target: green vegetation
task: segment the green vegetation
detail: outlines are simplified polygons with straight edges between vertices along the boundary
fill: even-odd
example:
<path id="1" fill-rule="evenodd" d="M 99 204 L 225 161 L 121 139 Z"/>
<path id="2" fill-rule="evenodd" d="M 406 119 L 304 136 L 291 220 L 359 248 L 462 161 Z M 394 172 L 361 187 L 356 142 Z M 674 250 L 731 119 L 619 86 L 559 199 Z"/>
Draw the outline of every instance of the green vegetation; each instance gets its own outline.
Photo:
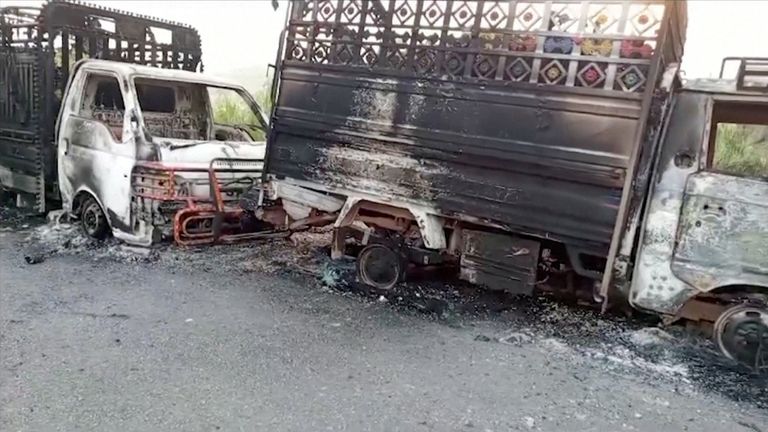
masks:
<path id="1" fill-rule="evenodd" d="M 219 98 L 214 103 L 214 121 L 219 124 L 244 126 L 243 125 L 255 126 L 260 124 L 255 115 L 239 96 L 228 96 Z M 269 87 L 265 86 L 252 95 L 266 116 L 270 115 L 272 103 L 270 97 Z M 253 129 L 252 134 L 257 141 L 265 139 L 264 131 Z"/>
<path id="2" fill-rule="evenodd" d="M 714 157 L 714 168 L 719 171 L 750 176 L 768 177 L 768 136 L 766 126 L 759 126 L 732 124 L 718 124 L 717 135 Z"/>

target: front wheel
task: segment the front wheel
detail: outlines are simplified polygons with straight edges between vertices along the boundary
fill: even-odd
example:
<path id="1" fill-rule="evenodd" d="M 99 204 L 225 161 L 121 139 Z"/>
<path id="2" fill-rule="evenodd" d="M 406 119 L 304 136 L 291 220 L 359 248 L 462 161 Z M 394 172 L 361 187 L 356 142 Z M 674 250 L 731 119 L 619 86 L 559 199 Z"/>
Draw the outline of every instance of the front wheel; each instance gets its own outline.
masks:
<path id="1" fill-rule="evenodd" d="M 768 370 L 768 309 L 760 306 L 745 304 L 739 304 L 731 307 L 722 312 L 715 323 L 713 335 L 716 343 L 724 355 L 757 371 Z"/>
<path id="2" fill-rule="evenodd" d="M 91 197 L 87 197 L 81 205 L 80 218 L 81 226 L 86 235 L 97 240 L 104 240 L 108 235 L 110 230 L 106 216 L 97 201 Z"/>

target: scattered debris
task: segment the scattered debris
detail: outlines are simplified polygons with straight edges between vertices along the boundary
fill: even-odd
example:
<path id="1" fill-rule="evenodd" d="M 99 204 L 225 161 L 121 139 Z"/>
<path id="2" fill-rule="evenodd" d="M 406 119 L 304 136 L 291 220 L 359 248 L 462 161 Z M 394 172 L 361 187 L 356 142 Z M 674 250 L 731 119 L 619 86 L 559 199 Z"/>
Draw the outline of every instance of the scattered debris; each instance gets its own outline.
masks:
<path id="1" fill-rule="evenodd" d="M 526 344 L 532 342 L 533 338 L 526 334 L 517 332 L 513 332 L 503 337 L 499 338 L 499 342 L 512 345 L 519 345 Z"/>
<path id="2" fill-rule="evenodd" d="M 533 417 L 527 416 L 523 418 L 523 420 L 524 424 L 529 428 L 533 428 L 535 425 L 535 420 Z"/>
<path id="3" fill-rule="evenodd" d="M 36 264 L 41 263 L 45 260 L 45 256 L 42 254 L 29 254 L 24 256 L 24 260 L 25 260 L 27 264 L 33 265 Z"/>
<path id="4" fill-rule="evenodd" d="M 639 346 L 645 346 L 663 344 L 674 340 L 674 337 L 660 328 L 652 327 L 647 327 L 638 330 L 632 331 L 629 334 L 630 341 Z"/>

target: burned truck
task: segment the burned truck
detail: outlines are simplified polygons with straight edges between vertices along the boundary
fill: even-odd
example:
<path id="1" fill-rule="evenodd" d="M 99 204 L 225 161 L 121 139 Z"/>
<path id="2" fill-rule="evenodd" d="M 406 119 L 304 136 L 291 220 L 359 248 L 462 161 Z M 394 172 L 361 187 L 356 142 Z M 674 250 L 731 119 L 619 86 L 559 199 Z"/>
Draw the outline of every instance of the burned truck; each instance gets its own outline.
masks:
<path id="1" fill-rule="evenodd" d="M 239 213 L 235 200 L 240 191 L 260 182 L 267 119 L 249 93 L 240 86 L 202 74 L 200 39 L 196 30 L 185 25 L 76 2 L 54 0 L 38 8 L 0 8 L 0 188 L 15 193 L 19 204 L 41 212 L 59 207 L 80 220 L 87 235 L 101 239 L 111 234 L 129 243 L 147 246 L 166 238 L 174 238 L 178 243 L 210 243 L 239 233 Z M 219 106 L 236 110 L 241 115 L 227 117 Z"/>
<path id="2" fill-rule="evenodd" d="M 748 173 L 723 168 L 721 134 L 730 127 L 768 124 L 767 62 L 762 59 L 735 59 L 735 79 L 683 81 L 679 72 L 685 38 L 687 4 L 682 1 L 291 1 L 273 88 L 276 96 L 265 160 L 265 176 L 256 198 L 242 201 L 248 212 L 285 230 L 330 223 L 334 225 L 333 256 L 356 255 L 359 280 L 378 289 L 389 289 L 418 267 L 452 267 L 461 279 L 493 289 L 528 295 L 536 290 L 565 290 L 583 293 L 605 309 L 624 305 L 662 316 L 667 323 L 685 318 L 711 330 L 724 354 L 751 366 L 765 367 L 768 337 L 768 189 L 765 153 L 746 162 L 758 168 Z"/>

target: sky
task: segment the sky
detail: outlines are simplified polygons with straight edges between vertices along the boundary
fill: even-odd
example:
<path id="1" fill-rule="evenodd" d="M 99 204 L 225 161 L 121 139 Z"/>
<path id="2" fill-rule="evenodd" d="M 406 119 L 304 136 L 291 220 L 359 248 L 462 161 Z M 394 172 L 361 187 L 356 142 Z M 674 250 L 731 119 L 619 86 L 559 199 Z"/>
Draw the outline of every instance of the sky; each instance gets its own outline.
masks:
<path id="1" fill-rule="evenodd" d="M 222 75 L 238 81 L 250 87 L 266 78 L 267 64 L 274 63 L 280 32 L 284 22 L 286 5 L 282 3 L 278 11 L 273 11 L 270 1 L 264 0 L 242 1 L 93 0 L 89 2 L 110 7 L 187 23 L 199 30 L 203 43 L 203 58 L 206 73 Z M 768 56 L 768 48 L 763 45 L 768 7 L 768 1 L 751 0 L 739 1 L 692 0 L 688 2 L 688 27 L 683 68 L 686 78 L 717 77 L 721 59 L 726 56 Z M 0 0 L 1 5 L 40 5 L 40 0 Z"/>

